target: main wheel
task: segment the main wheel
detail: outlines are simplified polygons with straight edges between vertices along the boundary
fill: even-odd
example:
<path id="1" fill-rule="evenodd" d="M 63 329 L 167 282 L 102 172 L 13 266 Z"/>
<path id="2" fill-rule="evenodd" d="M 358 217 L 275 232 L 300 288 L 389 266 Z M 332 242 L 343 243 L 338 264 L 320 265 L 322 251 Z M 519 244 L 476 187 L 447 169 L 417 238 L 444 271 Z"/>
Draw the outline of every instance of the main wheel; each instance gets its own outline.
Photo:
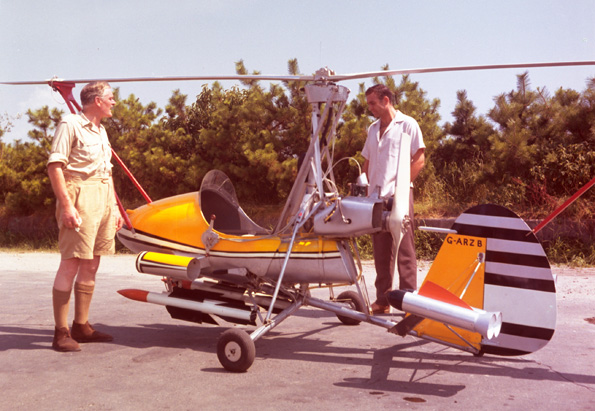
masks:
<path id="1" fill-rule="evenodd" d="M 217 355 L 221 364 L 226 370 L 234 372 L 244 372 L 250 368 L 255 358 L 255 345 L 249 334 L 242 330 L 236 329 L 229 329 L 222 334 L 217 345 Z"/>
<path id="2" fill-rule="evenodd" d="M 364 313 L 364 303 L 361 298 L 359 294 L 353 291 L 344 291 L 337 297 L 336 302 L 346 303 L 351 309 Z M 358 325 L 361 321 L 348 317 L 337 315 L 337 317 L 343 324 L 348 325 Z"/>

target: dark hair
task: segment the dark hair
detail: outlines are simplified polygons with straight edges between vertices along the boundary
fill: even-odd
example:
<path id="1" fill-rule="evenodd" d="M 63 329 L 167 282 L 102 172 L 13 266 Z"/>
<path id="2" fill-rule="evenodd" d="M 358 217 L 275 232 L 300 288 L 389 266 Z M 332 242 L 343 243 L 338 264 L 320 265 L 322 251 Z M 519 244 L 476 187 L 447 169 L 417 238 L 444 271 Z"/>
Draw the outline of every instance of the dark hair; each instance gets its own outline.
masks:
<path id="1" fill-rule="evenodd" d="M 381 101 L 384 97 L 388 97 L 390 103 L 394 105 L 394 95 L 392 91 L 385 85 L 381 84 L 377 84 L 377 85 L 372 86 L 366 90 L 365 95 L 367 96 L 371 94 L 375 94 L 378 98 Z"/>
<path id="2" fill-rule="evenodd" d="M 80 93 L 80 97 L 82 106 L 84 106 L 93 103 L 96 97 L 103 97 L 106 88 L 110 88 L 109 82 L 101 81 L 95 81 L 97 82 L 92 82 L 84 86 Z"/>

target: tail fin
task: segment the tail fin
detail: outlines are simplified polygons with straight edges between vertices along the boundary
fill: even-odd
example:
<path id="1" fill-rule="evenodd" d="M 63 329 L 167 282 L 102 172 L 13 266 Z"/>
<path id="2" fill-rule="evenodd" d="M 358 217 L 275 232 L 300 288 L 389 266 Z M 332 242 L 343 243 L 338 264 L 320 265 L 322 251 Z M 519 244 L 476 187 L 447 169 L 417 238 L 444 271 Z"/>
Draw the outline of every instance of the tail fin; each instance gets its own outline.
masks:
<path id="1" fill-rule="evenodd" d="M 482 352 L 500 355 L 522 355 L 536 351 L 546 345 L 553 336 L 556 322 L 556 308 L 555 283 L 548 260 L 540 243 L 525 222 L 513 212 L 504 207 L 490 204 L 473 207 L 458 217 L 452 227 L 458 234 L 448 234 L 425 280 L 434 282 L 450 291 L 472 306 L 488 311 L 498 311 L 502 313 L 503 324 L 499 336 L 488 341 L 467 332 L 460 333 Z M 463 346 L 459 338 L 437 325 L 424 321 L 413 330 L 453 344 Z"/>

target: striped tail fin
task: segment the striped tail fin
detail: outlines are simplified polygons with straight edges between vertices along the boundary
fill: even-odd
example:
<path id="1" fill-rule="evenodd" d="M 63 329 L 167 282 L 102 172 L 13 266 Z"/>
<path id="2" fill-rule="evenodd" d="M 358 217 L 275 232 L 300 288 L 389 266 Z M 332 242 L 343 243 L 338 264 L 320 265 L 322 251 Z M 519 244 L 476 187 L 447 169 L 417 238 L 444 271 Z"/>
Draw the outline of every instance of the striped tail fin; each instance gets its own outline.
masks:
<path id="1" fill-rule="evenodd" d="M 538 350 L 546 345 L 553 336 L 556 323 L 556 306 L 555 283 L 547 257 L 540 243 L 526 223 L 513 212 L 502 206 L 489 204 L 472 207 L 456 219 L 452 228 L 458 233 L 448 235 L 425 280 L 434 282 L 454 293 L 471 306 L 481 308 L 486 311 L 498 311 L 502 313 L 502 327 L 498 337 L 488 340 L 472 334 L 463 334 L 480 352 L 506 356 L 527 354 Z M 462 345 L 458 339 L 435 324 L 424 322 L 414 329 L 419 334 L 424 334 L 457 345 Z"/>

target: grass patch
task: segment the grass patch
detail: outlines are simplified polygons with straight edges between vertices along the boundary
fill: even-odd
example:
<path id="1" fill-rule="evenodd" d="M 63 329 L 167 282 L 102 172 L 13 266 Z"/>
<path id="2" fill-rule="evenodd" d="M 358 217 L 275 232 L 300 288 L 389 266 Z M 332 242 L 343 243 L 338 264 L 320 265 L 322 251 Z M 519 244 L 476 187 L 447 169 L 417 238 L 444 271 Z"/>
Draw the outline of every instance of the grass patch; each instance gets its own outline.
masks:
<path id="1" fill-rule="evenodd" d="M 4 251 L 19 252 L 31 252 L 35 251 L 48 252 L 58 251 L 57 240 L 57 236 L 53 234 L 39 235 L 33 238 L 11 232 L 0 232 L 0 250 Z"/>
<path id="2" fill-rule="evenodd" d="M 556 240 L 549 242 L 543 244 L 550 263 L 555 264 L 562 264 L 574 267 L 586 267 L 595 265 L 595 244 L 587 244 L 578 239 L 558 237 Z"/>
<path id="3" fill-rule="evenodd" d="M 361 260 L 373 260 L 373 250 L 372 239 L 370 235 L 364 235 L 356 238 L 356 242 L 358 249 Z"/>

